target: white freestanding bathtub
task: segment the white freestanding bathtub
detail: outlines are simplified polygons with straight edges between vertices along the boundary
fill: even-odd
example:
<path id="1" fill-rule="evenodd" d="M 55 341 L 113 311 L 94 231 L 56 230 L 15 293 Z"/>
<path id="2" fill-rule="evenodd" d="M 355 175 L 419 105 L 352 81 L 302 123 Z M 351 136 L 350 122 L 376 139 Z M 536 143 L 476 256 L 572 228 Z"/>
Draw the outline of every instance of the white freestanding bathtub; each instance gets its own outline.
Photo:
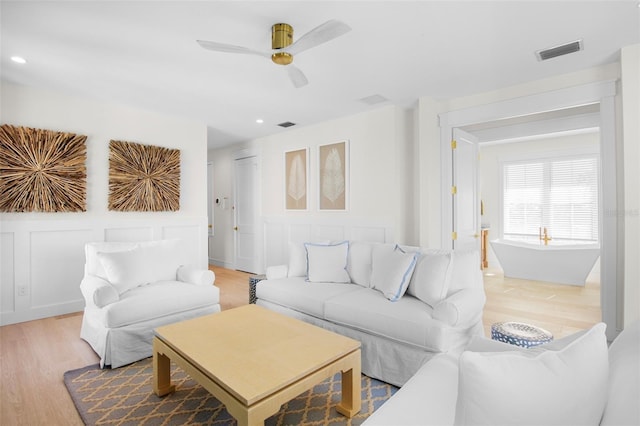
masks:
<path id="1" fill-rule="evenodd" d="M 600 254 L 600 247 L 596 244 L 572 245 L 539 245 L 507 240 L 494 240 L 490 243 L 504 272 L 504 276 L 508 277 L 539 281 L 584 286 L 585 281 L 595 264 Z"/>

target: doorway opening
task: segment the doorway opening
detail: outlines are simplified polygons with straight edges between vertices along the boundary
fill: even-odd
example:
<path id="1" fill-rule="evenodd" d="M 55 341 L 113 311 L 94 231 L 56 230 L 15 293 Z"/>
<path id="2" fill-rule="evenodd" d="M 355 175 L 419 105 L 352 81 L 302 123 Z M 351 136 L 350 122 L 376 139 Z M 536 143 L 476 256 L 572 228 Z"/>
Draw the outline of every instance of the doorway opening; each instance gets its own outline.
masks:
<path id="1" fill-rule="evenodd" d="M 488 299 L 503 300 L 499 306 L 490 304 L 485 311 L 485 325 L 489 328 L 491 324 L 506 319 L 536 324 L 548 329 L 558 338 L 592 326 L 602 319 L 600 300 L 600 243 L 599 239 L 600 147 L 599 103 L 551 112 L 534 114 L 516 119 L 500 120 L 462 127 L 476 138 L 479 147 L 478 178 L 482 232 L 488 234 L 487 254 L 483 272 Z"/>
<path id="2" fill-rule="evenodd" d="M 509 121 L 510 126 L 500 127 L 535 126 L 530 123 L 532 116 L 543 114 L 564 114 L 576 121 L 576 109 L 586 115 L 593 114 L 598 118 L 600 159 L 600 182 L 601 188 L 599 204 L 600 276 L 600 303 L 602 312 L 601 320 L 607 324 L 607 338 L 612 341 L 620 331 L 623 296 L 621 266 L 618 260 L 620 230 L 616 216 L 603 214 L 608 211 L 615 211 L 619 207 L 617 181 L 616 157 L 615 104 L 616 86 L 615 81 L 605 81 L 551 91 L 446 113 L 440 115 L 441 139 L 441 163 L 443 180 L 442 197 L 442 238 L 444 242 L 450 240 L 455 219 L 453 210 L 449 201 L 452 184 L 452 163 L 453 155 L 448 148 L 454 128 L 468 129 L 473 126 L 500 121 L 504 124 Z M 590 111 L 590 107 L 598 109 Z M 480 209 L 480 202 L 476 208 Z"/>

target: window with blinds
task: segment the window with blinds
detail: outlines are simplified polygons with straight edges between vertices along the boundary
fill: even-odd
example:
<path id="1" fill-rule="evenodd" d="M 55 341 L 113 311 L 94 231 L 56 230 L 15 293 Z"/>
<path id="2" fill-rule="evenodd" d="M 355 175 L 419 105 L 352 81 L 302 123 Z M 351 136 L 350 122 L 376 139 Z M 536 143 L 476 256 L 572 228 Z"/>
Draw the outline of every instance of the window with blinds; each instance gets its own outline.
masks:
<path id="1" fill-rule="evenodd" d="M 502 177 L 503 181 L 503 234 L 505 239 L 532 241 L 538 242 L 540 229 L 546 227 L 553 244 L 574 243 L 591 243 L 598 242 L 598 208 L 599 158 L 597 154 L 579 156 L 521 161 L 503 163 Z"/>

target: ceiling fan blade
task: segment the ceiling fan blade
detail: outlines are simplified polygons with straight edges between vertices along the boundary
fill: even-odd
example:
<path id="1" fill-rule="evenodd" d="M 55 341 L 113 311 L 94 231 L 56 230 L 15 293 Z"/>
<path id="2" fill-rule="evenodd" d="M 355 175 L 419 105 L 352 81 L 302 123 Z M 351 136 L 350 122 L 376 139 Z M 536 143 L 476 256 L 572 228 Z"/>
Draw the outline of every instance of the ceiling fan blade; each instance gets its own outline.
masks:
<path id="1" fill-rule="evenodd" d="M 204 48 L 208 50 L 220 52 L 231 53 L 250 54 L 257 55 L 269 58 L 271 57 L 271 52 L 264 52 L 251 49 L 244 47 L 238 46 L 215 42 L 202 40 L 196 40 L 199 45 Z"/>
<path id="2" fill-rule="evenodd" d="M 290 64 L 291 65 L 287 65 L 288 72 L 290 79 L 295 87 L 298 88 L 302 87 L 308 84 L 308 80 L 302 71 L 298 68 Z"/>
<path id="3" fill-rule="evenodd" d="M 351 30 L 351 27 L 344 23 L 338 20 L 330 20 L 315 28 L 305 34 L 292 44 L 283 50 L 285 50 L 293 55 L 294 55 L 306 50 L 312 48 L 345 34 Z"/>

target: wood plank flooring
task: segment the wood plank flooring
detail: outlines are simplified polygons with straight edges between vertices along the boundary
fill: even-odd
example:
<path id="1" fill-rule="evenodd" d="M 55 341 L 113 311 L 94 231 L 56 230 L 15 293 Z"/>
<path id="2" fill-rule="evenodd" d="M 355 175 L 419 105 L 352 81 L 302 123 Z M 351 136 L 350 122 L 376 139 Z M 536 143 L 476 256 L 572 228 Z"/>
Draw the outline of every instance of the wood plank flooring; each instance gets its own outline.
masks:
<path id="1" fill-rule="evenodd" d="M 83 425 L 63 384 L 63 372 L 97 363 L 98 358 L 86 342 L 79 338 L 82 313 L 77 313 L 0 327 L 0 425 Z M 484 313 L 485 333 L 490 336 L 490 324 L 499 321 L 519 321 L 528 322 L 545 328 L 553 333 L 555 337 L 561 337 L 600 321 L 599 296 L 599 285 L 591 281 L 584 288 L 537 283 L 521 280 L 505 279 L 499 274 L 484 276 L 487 301 Z M 216 285 L 221 289 L 221 306 L 225 310 L 248 303 L 248 278 L 250 274 L 217 267 L 210 267 L 216 274 Z M 487 273 L 496 273 L 488 269 Z"/>

